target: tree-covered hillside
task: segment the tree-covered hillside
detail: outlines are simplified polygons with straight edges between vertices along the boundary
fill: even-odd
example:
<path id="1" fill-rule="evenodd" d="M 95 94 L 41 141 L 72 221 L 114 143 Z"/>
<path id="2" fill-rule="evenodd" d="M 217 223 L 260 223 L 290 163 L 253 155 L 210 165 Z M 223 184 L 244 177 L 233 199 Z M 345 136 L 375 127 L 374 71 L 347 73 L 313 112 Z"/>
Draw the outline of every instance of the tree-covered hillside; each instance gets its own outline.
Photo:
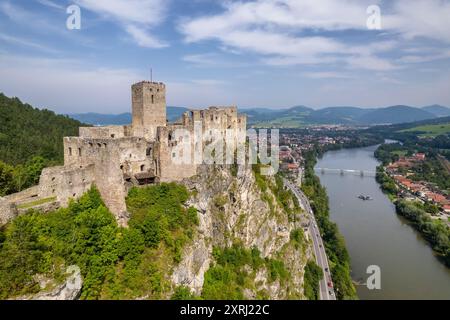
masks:
<path id="1" fill-rule="evenodd" d="M 68 207 L 45 214 L 32 211 L 13 220 L 4 230 L 0 229 L 0 300 L 25 295 L 35 294 L 41 290 L 38 276 L 48 280 L 48 287 L 53 288 L 66 278 L 65 271 L 68 266 L 75 265 L 81 269 L 83 284 L 80 299 L 135 299 L 145 297 L 149 299 L 166 299 L 170 296 L 171 286 L 168 274 L 171 269 L 180 259 L 183 248 L 194 236 L 198 221 L 197 210 L 191 207 L 187 208 L 184 203 L 189 199 L 189 194 L 185 187 L 174 183 L 138 189 L 132 189 L 127 198 L 128 209 L 132 215 L 128 228 L 122 228 L 118 226 L 113 216 L 105 206 L 97 189 L 93 188 L 77 201 L 72 201 Z"/>
<path id="2" fill-rule="evenodd" d="M 57 115 L 53 112 L 48 110 L 40 110 L 22 102 L 17 98 L 9 98 L 0 93 L 0 161 L 13 165 L 24 164 L 36 156 L 40 156 L 52 162 L 62 163 L 63 157 L 63 137 L 78 135 L 78 129 L 83 123 L 69 118 L 65 116 Z"/>

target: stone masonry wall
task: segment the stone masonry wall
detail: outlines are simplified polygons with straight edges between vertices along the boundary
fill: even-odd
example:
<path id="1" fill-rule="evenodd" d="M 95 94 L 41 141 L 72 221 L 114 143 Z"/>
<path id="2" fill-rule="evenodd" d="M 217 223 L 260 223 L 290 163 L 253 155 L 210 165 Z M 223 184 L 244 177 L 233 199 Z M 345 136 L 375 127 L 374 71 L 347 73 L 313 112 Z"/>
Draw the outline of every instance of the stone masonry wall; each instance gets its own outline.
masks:
<path id="1" fill-rule="evenodd" d="M 166 88 L 163 83 L 159 83 L 143 81 L 135 84 L 132 87 L 132 118 L 133 134 L 134 136 L 143 137 L 150 141 L 155 141 L 158 127 L 166 126 L 167 122 L 166 107 Z"/>
<path id="2" fill-rule="evenodd" d="M 5 198 L 0 197 L 0 226 L 4 225 L 17 216 L 17 210 L 15 206 L 8 200 Z"/>
<path id="3" fill-rule="evenodd" d="M 94 167 L 92 164 L 82 168 L 78 167 L 71 167 L 63 166 L 48 168 L 44 169 L 40 177 L 39 190 L 39 197 L 46 198 L 56 197 L 61 204 L 61 205 L 66 206 L 70 199 L 77 199 L 82 196 L 85 192 L 89 190 L 94 182 Z"/>

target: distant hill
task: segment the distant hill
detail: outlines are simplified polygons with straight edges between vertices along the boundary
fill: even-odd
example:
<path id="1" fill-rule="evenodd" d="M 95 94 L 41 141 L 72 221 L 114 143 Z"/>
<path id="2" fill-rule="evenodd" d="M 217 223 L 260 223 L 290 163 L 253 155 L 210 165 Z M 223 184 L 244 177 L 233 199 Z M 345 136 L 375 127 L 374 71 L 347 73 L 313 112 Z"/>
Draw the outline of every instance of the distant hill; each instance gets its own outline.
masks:
<path id="1" fill-rule="evenodd" d="M 415 122 L 387 125 L 373 126 L 366 131 L 368 132 L 381 135 L 388 139 L 392 139 L 402 141 L 418 141 L 422 138 L 432 138 L 438 136 L 446 135 L 450 137 L 450 117 L 439 117 L 437 118 L 424 120 Z"/>
<path id="2" fill-rule="evenodd" d="M 413 122 L 429 119 L 435 118 L 435 115 L 427 111 L 417 108 L 407 106 L 403 106 L 395 106 L 379 109 L 374 110 L 368 113 L 364 114 L 358 119 L 360 123 L 371 124 L 393 124 Z"/>
<path id="3" fill-rule="evenodd" d="M 87 113 L 80 114 L 69 114 L 68 116 L 79 121 L 93 125 L 97 126 L 116 125 L 124 125 L 132 123 L 132 117 L 131 113 L 124 113 L 115 115 L 111 114 Z M 167 106 L 167 117 L 170 122 L 176 121 L 181 117 L 184 112 L 188 111 L 188 109 L 183 107 L 177 107 Z"/>
<path id="4" fill-rule="evenodd" d="M 326 124 L 357 124 L 360 122 L 360 118 L 364 116 L 365 114 L 369 113 L 374 109 L 365 109 L 354 107 L 330 107 L 328 108 L 321 109 L 313 112 L 308 119 L 311 123 Z"/>
<path id="5" fill-rule="evenodd" d="M 0 93 L 0 160 L 13 165 L 22 164 L 26 162 L 35 156 L 40 156 L 48 160 L 61 163 L 63 159 L 63 137 L 68 136 L 74 136 L 78 135 L 78 128 L 83 125 L 81 122 L 68 118 L 67 116 L 57 115 L 53 112 L 45 109 L 41 110 L 23 103 L 17 98 L 10 98 Z"/>
<path id="6" fill-rule="evenodd" d="M 281 109 L 260 108 L 240 108 L 238 112 L 247 114 L 249 125 L 255 127 L 275 127 L 286 128 L 325 124 L 364 125 L 389 124 L 405 123 L 436 118 L 445 115 L 446 110 L 450 111 L 450 109 L 440 106 L 433 106 L 421 108 L 417 108 L 408 106 L 395 106 L 384 108 L 371 108 L 371 109 L 347 106 L 330 107 L 317 110 L 304 106 L 297 106 L 289 108 Z M 94 125 L 122 125 L 131 123 L 131 113 L 125 113 L 117 115 L 113 115 L 92 113 L 84 114 L 72 114 L 71 117 L 80 121 Z M 183 113 L 189 109 L 186 108 L 169 106 L 167 109 L 168 120 L 172 122 L 180 118 Z"/>
<path id="7" fill-rule="evenodd" d="M 81 122 L 90 124 L 95 126 L 116 125 L 123 125 L 131 123 L 131 117 L 132 119 L 131 113 L 124 113 L 115 115 L 111 114 L 86 113 L 85 113 L 81 114 L 69 114 L 68 116 Z"/>
<path id="8" fill-rule="evenodd" d="M 254 112 L 250 109 L 240 111 L 250 114 L 249 119 L 249 125 L 257 127 L 297 127 L 314 124 L 331 124 L 362 125 L 391 124 L 412 122 L 417 121 L 436 118 L 438 116 L 424 109 L 405 106 L 394 106 L 385 108 L 369 109 L 354 107 L 332 107 L 316 110 L 307 107 L 302 106 L 278 111 L 262 112 L 263 111 Z M 265 110 L 260 108 L 259 110 Z"/>
<path id="9" fill-rule="evenodd" d="M 431 105 L 433 106 L 428 106 L 421 108 L 424 110 L 433 114 L 438 117 L 446 117 L 450 116 L 450 108 L 444 106 L 438 105 Z"/>

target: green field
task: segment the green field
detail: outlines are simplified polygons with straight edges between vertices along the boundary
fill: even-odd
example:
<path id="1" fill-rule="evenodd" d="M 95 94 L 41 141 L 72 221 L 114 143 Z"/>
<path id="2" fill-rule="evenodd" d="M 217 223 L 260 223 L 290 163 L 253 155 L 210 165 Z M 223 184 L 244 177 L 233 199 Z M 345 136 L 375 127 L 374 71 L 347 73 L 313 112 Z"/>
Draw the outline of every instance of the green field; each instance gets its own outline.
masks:
<path id="1" fill-rule="evenodd" d="M 447 134 L 450 133 L 450 123 L 445 123 L 447 124 L 429 125 L 420 126 L 400 131 L 403 132 L 420 132 L 422 133 L 418 136 L 425 137 L 435 137 L 443 134 Z"/>
<path id="2" fill-rule="evenodd" d="M 252 127 L 261 128 L 302 128 L 306 127 L 307 123 L 306 125 L 302 120 L 289 117 L 283 117 L 281 118 L 277 118 L 271 121 L 263 121 L 253 124 Z"/>
<path id="3" fill-rule="evenodd" d="M 396 150 L 398 151 L 393 151 L 392 154 L 398 155 L 400 157 L 405 157 L 407 155 L 407 151 Z"/>

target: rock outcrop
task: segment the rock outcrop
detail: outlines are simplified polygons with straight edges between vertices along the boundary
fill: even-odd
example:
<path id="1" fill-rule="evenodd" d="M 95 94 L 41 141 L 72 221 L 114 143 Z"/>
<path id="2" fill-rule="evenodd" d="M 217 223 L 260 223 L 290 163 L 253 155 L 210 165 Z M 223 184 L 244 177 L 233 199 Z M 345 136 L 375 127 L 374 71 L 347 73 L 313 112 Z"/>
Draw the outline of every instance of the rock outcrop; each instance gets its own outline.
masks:
<path id="1" fill-rule="evenodd" d="M 306 219 L 306 215 L 300 212 L 296 222 L 290 221 L 286 213 L 281 207 L 270 189 L 263 192 L 258 187 L 251 167 L 240 166 L 236 178 L 228 168 L 205 166 L 198 170 L 199 174 L 195 177 L 183 182 L 195 195 L 187 205 L 197 208 L 200 221 L 197 235 L 193 242 L 185 248 L 182 261 L 175 267 L 172 277 L 173 284 L 187 286 L 197 294 L 201 294 L 205 273 L 213 263 L 212 251 L 215 246 L 223 248 L 237 242 L 248 248 L 257 247 L 260 251 L 263 258 L 276 258 L 283 261 L 290 275 L 287 284 L 269 280 L 268 272 L 265 268 L 257 272 L 254 280 L 257 291 L 263 290 L 268 294 L 270 299 L 304 298 L 303 289 L 303 279 L 305 263 L 312 257 L 312 251 L 309 242 L 305 240 L 300 249 L 293 244 L 290 238 L 291 231 L 301 228 L 301 218 Z M 244 294 L 250 299 L 257 297 L 255 292 L 245 289 Z"/>
<path id="2" fill-rule="evenodd" d="M 70 274 L 64 283 L 57 285 L 53 285 L 53 279 L 47 279 L 44 277 L 39 277 L 39 281 L 42 291 L 35 295 L 24 296 L 16 298 L 15 300 L 74 300 L 78 299 L 81 292 L 83 282 L 80 270 L 77 266 L 71 266 L 67 268 L 66 273 Z M 48 291 L 47 287 L 54 287 Z"/>

